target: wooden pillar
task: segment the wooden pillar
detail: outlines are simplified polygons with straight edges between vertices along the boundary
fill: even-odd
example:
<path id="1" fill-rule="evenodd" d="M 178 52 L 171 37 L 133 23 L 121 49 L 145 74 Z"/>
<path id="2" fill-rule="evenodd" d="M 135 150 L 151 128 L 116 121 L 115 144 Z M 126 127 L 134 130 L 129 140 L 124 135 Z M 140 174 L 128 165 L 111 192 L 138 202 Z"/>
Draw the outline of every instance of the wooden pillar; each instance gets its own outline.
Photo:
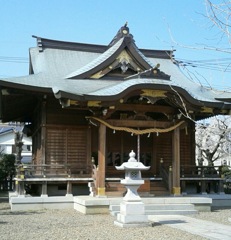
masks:
<path id="1" fill-rule="evenodd" d="M 91 157 L 92 157 L 91 154 L 91 140 L 92 142 L 91 137 L 91 127 L 89 126 L 87 130 L 87 171 L 88 171 L 91 169 L 88 167 L 92 166 Z"/>
<path id="2" fill-rule="evenodd" d="M 97 171 L 98 179 L 98 187 L 97 196 L 105 196 L 105 164 L 106 146 L 106 126 L 102 124 L 100 124 L 99 131 L 99 137 L 98 154 L 98 173 Z"/>
<path id="3" fill-rule="evenodd" d="M 42 151 L 42 164 L 46 164 L 46 151 L 45 153 L 46 145 L 46 103 L 45 99 L 42 103 L 42 118 L 41 122 L 42 120 L 41 129 L 41 135 Z"/>
<path id="4" fill-rule="evenodd" d="M 180 178 L 180 129 L 178 128 L 176 128 L 173 133 L 172 143 L 173 151 L 173 164 L 172 168 L 173 172 L 173 182 L 172 193 L 177 196 L 177 195 L 181 195 Z"/>

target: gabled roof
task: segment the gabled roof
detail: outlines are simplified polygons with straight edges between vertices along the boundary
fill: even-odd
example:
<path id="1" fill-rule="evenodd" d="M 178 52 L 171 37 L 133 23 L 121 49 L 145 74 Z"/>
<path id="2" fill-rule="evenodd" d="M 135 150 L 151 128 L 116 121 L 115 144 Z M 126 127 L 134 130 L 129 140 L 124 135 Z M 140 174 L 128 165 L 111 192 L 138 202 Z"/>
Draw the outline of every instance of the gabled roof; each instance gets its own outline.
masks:
<path id="1" fill-rule="evenodd" d="M 141 89 L 165 90 L 174 92 L 183 96 L 190 102 L 196 106 L 212 106 L 221 109 L 231 109 L 231 93 L 212 90 L 195 83 L 183 75 L 173 59 L 173 51 L 159 50 L 139 49 L 136 45 L 133 37 L 130 33 L 127 25 L 123 25 L 108 46 L 68 42 L 53 40 L 37 37 L 37 47 L 30 49 L 30 75 L 14 78 L 1 79 L 0 86 L 7 91 L 9 87 L 25 90 L 32 92 L 49 93 L 54 94 L 56 98 L 60 99 L 65 98 L 80 101 L 103 100 L 118 100 L 130 91 Z"/>
<path id="2" fill-rule="evenodd" d="M 129 32 L 129 28 L 125 25 L 119 30 L 117 34 L 108 46 L 107 50 L 95 59 L 86 65 L 79 69 L 78 69 L 67 76 L 66 78 L 71 79 L 79 79 L 96 78 L 98 79 L 103 77 L 110 72 L 119 67 L 120 67 L 123 72 L 127 72 L 127 68 L 132 68 L 135 72 L 139 72 L 151 69 L 155 67 L 144 55 L 136 46 L 133 37 Z"/>

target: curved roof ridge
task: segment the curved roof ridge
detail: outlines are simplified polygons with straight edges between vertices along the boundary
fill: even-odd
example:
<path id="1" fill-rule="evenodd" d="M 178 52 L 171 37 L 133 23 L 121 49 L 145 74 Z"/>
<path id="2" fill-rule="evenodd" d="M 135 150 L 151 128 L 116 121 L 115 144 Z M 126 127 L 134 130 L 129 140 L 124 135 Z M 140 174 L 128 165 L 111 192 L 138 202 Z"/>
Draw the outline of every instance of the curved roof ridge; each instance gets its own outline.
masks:
<path id="1" fill-rule="evenodd" d="M 173 82 L 175 83 L 171 83 L 167 80 L 159 79 L 141 79 L 137 78 L 139 79 L 130 79 L 125 81 L 119 82 L 110 86 L 106 86 L 97 90 L 83 95 L 88 96 L 105 96 L 118 95 L 129 88 L 137 85 L 141 85 L 148 84 L 153 87 L 157 88 L 157 85 L 162 85 L 162 88 L 168 88 L 168 90 L 174 88 L 181 89 L 186 92 L 187 92 L 190 97 L 196 101 L 214 102 L 212 98 L 213 93 L 211 93 L 211 90 L 203 88 L 204 93 L 203 97 L 199 97 L 198 93 L 196 93 L 190 89 L 186 88 L 188 87 L 182 87 L 179 83 Z M 221 101 L 217 100 L 215 102 L 220 103 L 220 102 Z"/>
<path id="2" fill-rule="evenodd" d="M 100 71 L 101 71 L 106 67 L 108 67 L 125 48 L 127 48 L 132 57 L 136 59 L 136 62 L 139 62 L 142 67 L 146 70 L 150 69 L 154 67 L 153 63 L 140 51 L 136 45 L 132 35 L 129 32 L 128 26 L 124 26 L 119 30 L 117 34 L 114 38 L 109 45 L 109 48 L 103 53 L 95 59 L 86 65 L 79 69 L 67 75 L 65 78 L 70 79 L 74 79 L 89 78 L 93 75 Z"/>
<path id="3" fill-rule="evenodd" d="M 153 63 L 142 53 L 136 45 L 134 42 L 133 45 L 134 48 L 137 52 L 143 59 L 145 61 L 152 67 L 154 67 Z"/>
<path id="4" fill-rule="evenodd" d="M 64 77 L 69 79 L 77 77 L 77 76 L 81 78 L 81 75 L 84 73 L 88 72 L 101 64 L 111 57 L 121 46 L 123 43 L 123 38 L 117 42 L 117 43 L 107 50 L 102 54 L 91 62 L 79 69 L 67 75 L 68 76 Z"/>

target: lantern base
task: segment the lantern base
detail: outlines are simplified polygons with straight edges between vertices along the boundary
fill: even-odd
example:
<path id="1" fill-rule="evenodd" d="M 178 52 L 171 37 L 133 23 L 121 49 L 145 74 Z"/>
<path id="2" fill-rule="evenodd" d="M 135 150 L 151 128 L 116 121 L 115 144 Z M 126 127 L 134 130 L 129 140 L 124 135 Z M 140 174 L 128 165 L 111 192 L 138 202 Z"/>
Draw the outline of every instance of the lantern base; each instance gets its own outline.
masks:
<path id="1" fill-rule="evenodd" d="M 145 214 L 145 210 L 144 203 L 140 201 L 141 202 L 131 202 L 123 201 L 120 205 L 120 213 L 117 214 L 117 221 L 114 222 L 115 225 L 122 227 L 130 227 L 145 226 L 149 226 L 150 224 L 148 220 L 148 216 L 146 215 Z"/>

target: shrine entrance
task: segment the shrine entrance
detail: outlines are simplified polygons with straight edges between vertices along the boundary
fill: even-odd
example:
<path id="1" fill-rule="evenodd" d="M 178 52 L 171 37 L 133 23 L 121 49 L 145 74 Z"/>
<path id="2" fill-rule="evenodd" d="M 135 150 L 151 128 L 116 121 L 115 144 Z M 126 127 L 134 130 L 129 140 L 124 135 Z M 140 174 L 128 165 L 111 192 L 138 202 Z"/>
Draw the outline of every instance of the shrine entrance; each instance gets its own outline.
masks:
<path id="1" fill-rule="evenodd" d="M 107 166 L 116 166 L 120 165 L 124 162 L 128 161 L 129 157 L 129 153 L 132 149 L 135 153 L 136 151 L 137 159 L 137 160 L 143 162 L 144 165 L 152 166 L 153 154 L 153 136 L 150 135 L 152 134 L 146 135 L 136 135 L 126 132 L 120 131 L 117 132 L 113 130 L 109 129 L 107 129 L 107 148 L 106 146 L 107 153 L 106 158 Z"/>
<path id="2" fill-rule="evenodd" d="M 183 121 L 172 125 L 171 127 L 163 129 L 159 128 L 151 128 L 142 130 L 134 128 L 113 128 L 106 122 L 100 119 L 93 118 L 94 120 L 98 120 L 100 123 L 99 127 L 98 148 L 98 156 L 99 178 L 102 184 L 101 190 L 104 195 L 105 193 L 105 181 L 112 178 L 119 181 L 119 178 L 124 177 L 116 170 L 115 166 L 119 166 L 128 160 L 128 155 L 131 150 L 136 151 L 137 160 L 142 162 L 146 166 L 150 166 L 150 170 L 146 171 L 145 172 L 143 177 L 150 181 L 154 179 L 161 178 L 161 168 L 163 160 L 173 169 L 173 177 L 172 182 L 175 186 L 169 191 L 176 189 L 176 195 L 180 190 L 180 126 L 185 124 Z"/>

